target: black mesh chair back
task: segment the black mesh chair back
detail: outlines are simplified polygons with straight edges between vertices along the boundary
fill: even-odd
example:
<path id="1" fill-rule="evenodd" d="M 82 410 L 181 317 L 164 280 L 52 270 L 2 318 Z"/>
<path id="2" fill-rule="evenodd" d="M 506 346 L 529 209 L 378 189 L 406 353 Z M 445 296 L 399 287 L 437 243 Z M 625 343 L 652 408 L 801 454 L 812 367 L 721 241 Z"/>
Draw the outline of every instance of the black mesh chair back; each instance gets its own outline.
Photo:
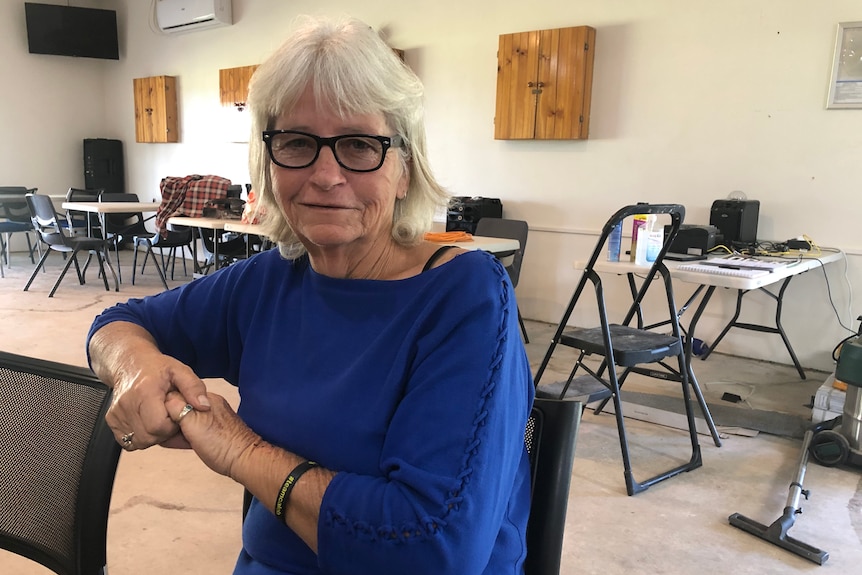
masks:
<path id="1" fill-rule="evenodd" d="M 581 399 L 587 403 L 600 400 L 596 413 L 600 412 L 608 400 L 613 401 L 623 462 L 627 493 L 633 495 L 656 483 L 701 466 L 702 461 L 690 391 L 694 390 L 717 446 L 720 441 L 701 392 L 690 368 L 690 354 L 686 354 L 673 293 L 671 277 L 663 259 L 676 236 L 685 214 L 684 206 L 672 204 L 635 204 L 620 209 L 605 223 L 599 240 L 584 268 L 583 273 L 535 376 L 537 396 Z M 634 479 L 626 431 L 620 389 L 628 376 L 633 373 L 663 381 L 676 382 L 680 384 L 691 446 L 691 453 L 687 462 L 642 481 Z M 633 300 L 620 324 L 610 322 L 602 278 L 596 269 L 597 261 L 607 257 L 607 242 L 612 230 L 627 219 L 639 214 L 652 215 L 671 221 L 654 262 L 647 266 L 639 266 L 638 275 L 645 276 L 639 288 L 635 284 L 634 273 L 627 273 Z M 557 346 L 573 348 L 577 357 L 566 381 L 539 385 Z M 571 314 L 584 299 L 584 309 L 593 304 L 592 312 L 599 317 L 599 326 L 571 328 L 568 324 Z M 647 295 L 662 291 L 654 300 L 663 302 L 655 312 L 661 321 L 645 324 L 643 304 Z M 598 369 L 586 362 L 593 355 L 602 359 Z M 665 360 L 676 360 L 674 365 Z"/>
<path id="2" fill-rule="evenodd" d="M 120 449 L 104 420 L 105 412 L 109 405 L 111 392 L 87 369 L 0 352 L 0 470 L 0 547 L 33 560 L 60 575 L 96 575 L 105 573 L 107 523 L 112 490 Z"/>
<path id="3" fill-rule="evenodd" d="M 536 397 L 527 426 L 525 436 L 525 444 L 530 457 L 532 476 L 532 498 L 527 530 L 527 558 L 525 564 L 525 575 L 559 575 L 567 508 L 576 441 L 583 406 L 581 402 Z"/>
<path id="4" fill-rule="evenodd" d="M 488 217 L 482 217 L 476 224 L 475 235 L 481 236 L 505 238 L 518 240 L 520 245 L 519 249 L 512 252 L 496 254 L 505 266 L 513 286 L 517 288 L 524 254 L 527 242 L 529 228 L 527 221 Z M 525 343 L 529 343 L 529 338 L 519 308 L 518 317 Z"/>
<path id="5" fill-rule="evenodd" d="M 82 269 L 77 258 L 81 251 L 96 255 L 100 271 L 106 291 L 110 291 L 105 266 L 111 271 L 115 281 L 115 290 L 119 292 L 119 280 L 107 257 L 109 247 L 104 239 L 85 236 L 73 235 L 71 231 L 61 226 L 51 198 L 41 194 L 27 194 L 25 197 L 31 213 L 31 223 L 46 248 L 23 290 L 27 292 L 40 270 L 44 269 L 46 261 L 53 250 L 69 255 L 64 266 L 49 295 L 53 297 L 70 266 L 74 264 L 80 285 L 84 285 L 86 266 Z"/>

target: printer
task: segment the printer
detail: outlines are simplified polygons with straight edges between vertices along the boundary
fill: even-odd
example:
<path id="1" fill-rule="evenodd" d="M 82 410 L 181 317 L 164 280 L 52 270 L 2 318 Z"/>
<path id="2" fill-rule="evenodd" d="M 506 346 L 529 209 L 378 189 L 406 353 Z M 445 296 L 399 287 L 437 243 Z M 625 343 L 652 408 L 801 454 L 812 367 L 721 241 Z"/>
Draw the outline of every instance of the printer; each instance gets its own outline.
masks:
<path id="1" fill-rule="evenodd" d="M 670 246 L 668 251 L 672 253 L 694 255 L 706 255 L 708 251 L 721 243 L 723 239 L 721 233 L 717 227 L 713 225 L 705 225 L 681 224 L 677 234 Z M 665 239 L 672 229 L 672 225 L 666 225 L 664 229 Z"/>

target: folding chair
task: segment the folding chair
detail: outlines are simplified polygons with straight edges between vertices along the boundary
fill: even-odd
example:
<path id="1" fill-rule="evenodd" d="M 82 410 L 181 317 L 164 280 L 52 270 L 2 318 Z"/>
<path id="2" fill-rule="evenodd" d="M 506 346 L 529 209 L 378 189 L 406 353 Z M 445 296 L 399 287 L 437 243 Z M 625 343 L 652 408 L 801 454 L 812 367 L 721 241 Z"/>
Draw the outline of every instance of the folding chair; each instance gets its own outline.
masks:
<path id="1" fill-rule="evenodd" d="M 517 288 L 529 230 L 527 221 L 488 217 L 483 217 L 476 223 L 475 235 L 482 236 L 506 238 L 518 240 L 520 245 L 518 251 L 501 254 L 495 254 L 503 263 L 510 277 L 513 288 Z M 524 342 L 529 344 L 529 338 L 519 308 L 518 309 L 518 318 Z"/>
<path id="2" fill-rule="evenodd" d="M 36 188 L 29 189 L 22 186 L 0 186 L 0 226 L 0 277 L 5 277 L 4 264 L 9 267 L 11 252 L 10 240 L 13 233 L 23 232 L 26 238 L 30 260 L 35 264 L 34 251 L 39 244 L 37 239 L 35 246 L 30 239 L 30 233 L 35 233 L 30 220 L 30 214 L 25 199 L 26 193 L 36 193 Z"/>
<path id="3" fill-rule="evenodd" d="M 0 352 L 0 470 L 0 548 L 28 558 L 61 575 L 101 575 L 105 574 L 108 513 L 120 449 L 104 419 L 111 397 L 111 390 L 99 381 L 89 369 Z"/>
<path id="4" fill-rule="evenodd" d="M 702 461 L 690 391 L 694 391 L 717 445 L 720 441 L 696 380 L 692 377 L 675 305 L 670 274 L 663 260 L 684 218 L 684 206 L 671 204 L 641 204 L 626 206 L 616 212 L 604 226 L 599 240 L 583 271 L 582 276 L 566 309 L 535 377 L 538 397 L 586 397 L 585 402 L 611 399 L 613 403 L 621 448 L 627 492 L 631 495 L 642 491 L 656 483 L 701 466 Z M 642 481 L 635 480 L 632 468 L 620 389 L 630 373 L 680 383 L 691 446 L 690 461 Z M 633 289 L 633 301 L 621 324 L 609 322 L 602 280 L 595 267 L 600 258 L 606 258 L 606 244 L 611 231 L 627 218 L 638 214 L 657 215 L 672 222 L 653 264 L 643 267 L 645 278 L 638 290 Z M 573 348 L 578 352 L 567 382 L 539 386 L 541 379 L 558 345 Z M 569 328 L 568 321 L 583 295 L 589 281 L 593 287 L 600 326 L 588 328 Z M 667 318 L 649 325 L 642 324 L 642 303 L 653 285 L 663 287 Z M 587 365 L 584 360 L 594 354 L 602 359 L 598 368 Z M 593 384 L 593 389 L 576 388 L 585 382 Z M 655 331 L 662 327 L 669 328 L 670 333 Z M 665 360 L 674 358 L 676 362 L 675 368 Z M 575 377 L 581 371 L 587 375 Z"/>
<path id="5" fill-rule="evenodd" d="M 177 256 L 176 249 L 182 249 L 180 256 L 182 260 L 184 275 L 187 275 L 185 255 L 185 247 L 192 253 L 193 232 L 191 228 L 187 228 L 180 230 L 168 229 L 164 236 L 160 233 L 140 235 L 134 237 L 135 250 L 133 255 L 132 286 L 135 282 L 138 251 L 138 246 L 144 246 L 145 252 L 141 270 L 142 275 L 148 259 L 151 255 L 153 263 L 166 290 L 169 289 L 166 278 L 167 272 L 167 263 L 165 259 L 164 249 L 169 251 L 168 259 L 171 263 L 171 277 L 173 281 Z M 160 258 L 153 252 L 154 248 L 160 250 Z"/>
<path id="6" fill-rule="evenodd" d="M 47 247 L 25 286 L 23 291 L 28 291 L 40 269 L 44 269 L 45 262 L 53 249 L 68 256 L 66 262 L 48 297 L 53 297 L 69 268 L 74 264 L 79 282 L 84 286 L 86 266 L 82 270 L 77 258 L 79 253 L 84 252 L 91 254 L 95 254 L 106 291 L 110 291 L 105 266 L 112 272 L 115 284 L 115 291 L 119 291 L 119 280 L 108 258 L 109 246 L 106 240 L 101 238 L 73 235 L 70 229 L 61 225 L 50 196 L 37 194 L 27 194 L 25 198 L 31 213 L 32 224 L 42 241 Z"/>
<path id="7" fill-rule="evenodd" d="M 146 227 L 146 219 L 141 212 L 124 212 L 122 213 L 107 213 L 103 215 L 104 236 L 113 247 L 117 263 L 117 271 L 120 282 L 122 282 L 121 268 L 119 251 L 121 243 L 129 241 L 136 247 L 134 238 L 141 236 L 149 236 L 153 235 Z M 126 193 L 116 193 L 102 192 L 99 196 L 98 202 L 127 202 L 136 203 L 140 200 L 136 194 Z"/>

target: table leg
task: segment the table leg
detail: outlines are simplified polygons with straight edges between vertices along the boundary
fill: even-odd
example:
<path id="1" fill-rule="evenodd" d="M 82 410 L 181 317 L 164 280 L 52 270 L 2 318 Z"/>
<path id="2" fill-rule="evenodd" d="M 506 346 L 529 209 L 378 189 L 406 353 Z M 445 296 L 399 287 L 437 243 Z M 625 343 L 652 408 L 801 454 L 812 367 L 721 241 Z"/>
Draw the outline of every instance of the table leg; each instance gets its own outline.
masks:
<path id="1" fill-rule="evenodd" d="M 218 252 L 218 243 L 219 245 L 218 236 L 220 230 L 213 229 L 213 254 L 214 260 L 213 269 L 217 271 L 219 269 L 220 265 L 219 257 Z"/>
<path id="2" fill-rule="evenodd" d="M 775 327 L 737 321 L 741 311 L 742 300 L 748 290 L 738 290 L 735 313 L 706 352 L 700 358 L 705 360 L 729 331 L 733 327 L 754 331 L 777 334 L 781 337 L 784 344 L 801 379 L 806 379 L 806 375 L 784 330 L 781 321 L 784 294 L 793 276 L 784 279 L 777 295 L 764 287 L 758 289 L 776 301 Z"/>
<path id="3" fill-rule="evenodd" d="M 200 274 L 201 268 L 198 262 L 198 252 L 197 248 L 198 242 L 198 238 L 195 238 L 193 234 L 192 250 L 193 254 L 193 275 L 196 273 Z M 197 237 L 200 237 L 200 229 L 198 228 L 199 232 Z"/>
<path id="4" fill-rule="evenodd" d="M 696 326 L 712 295 L 715 290 L 715 286 L 708 286 L 697 307 L 688 328 L 688 331 L 684 341 L 685 359 L 688 370 L 688 374 L 690 382 L 714 442 L 717 447 L 721 447 L 722 444 L 710 412 L 704 398 L 698 382 L 691 366 L 693 343 Z M 705 286 L 700 286 L 686 304 L 685 308 L 692 303 L 694 296 Z"/>

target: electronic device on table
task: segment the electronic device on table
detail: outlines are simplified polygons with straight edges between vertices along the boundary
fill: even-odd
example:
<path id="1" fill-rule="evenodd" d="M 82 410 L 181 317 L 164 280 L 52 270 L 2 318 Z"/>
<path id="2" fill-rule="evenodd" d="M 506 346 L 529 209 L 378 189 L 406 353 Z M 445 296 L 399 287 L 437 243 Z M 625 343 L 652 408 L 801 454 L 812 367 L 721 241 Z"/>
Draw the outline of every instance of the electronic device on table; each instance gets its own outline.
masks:
<path id="1" fill-rule="evenodd" d="M 681 261 L 688 261 L 704 259 L 707 253 L 722 242 L 722 236 L 718 228 L 713 225 L 682 224 L 667 253 L 666 259 Z M 671 227 L 667 224 L 664 229 L 665 237 L 670 233 Z"/>
<path id="2" fill-rule="evenodd" d="M 710 225 L 715 226 L 722 235 L 724 246 L 733 247 L 748 246 L 756 242 L 760 204 L 759 200 L 735 199 L 720 199 L 713 202 L 710 214 Z"/>
<path id="3" fill-rule="evenodd" d="M 473 234 L 480 219 L 486 217 L 502 218 L 502 201 L 498 198 L 493 198 L 462 196 L 454 196 L 450 200 L 447 212 L 446 231 L 463 231 Z"/>

